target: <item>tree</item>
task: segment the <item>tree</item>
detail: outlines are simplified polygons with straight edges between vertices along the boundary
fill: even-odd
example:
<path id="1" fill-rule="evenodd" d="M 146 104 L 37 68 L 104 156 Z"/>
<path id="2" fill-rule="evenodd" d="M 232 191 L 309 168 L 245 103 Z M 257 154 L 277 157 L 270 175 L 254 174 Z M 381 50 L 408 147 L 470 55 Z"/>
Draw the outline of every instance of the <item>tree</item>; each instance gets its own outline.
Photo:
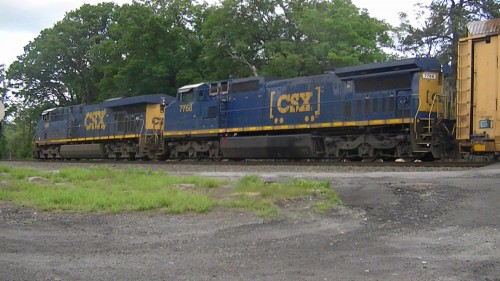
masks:
<path id="1" fill-rule="evenodd" d="M 96 58 L 92 67 L 95 73 L 102 73 L 102 77 L 99 83 L 99 89 L 102 97 L 131 96 L 163 92 L 170 94 L 175 94 L 177 88 L 185 84 L 201 78 L 201 70 L 196 64 L 201 51 L 201 43 L 196 36 L 199 17 L 202 16 L 203 7 L 185 0 L 165 1 L 152 1 L 136 2 L 130 5 L 123 5 L 115 14 L 115 23 L 110 26 L 108 38 L 93 48 L 92 52 Z"/>
<path id="2" fill-rule="evenodd" d="M 112 19 L 112 14 L 116 6 L 111 3 L 103 3 L 96 6 L 84 5 L 78 10 L 67 13 L 63 20 L 59 22 L 52 28 L 43 30 L 37 38 L 25 47 L 25 53 L 17 58 L 19 59 L 9 67 L 8 77 L 15 82 L 12 86 L 14 94 L 25 101 L 28 105 L 37 106 L 48 104 L 52 106 L 61 106 L 78 103 L 89 103 L 95 101 L 97 94 L 96 77 L 91 76 L 90 67 L 93 63 L 90 51 L 92 47 L 98 44 L 108 36 L 108 29 Z"/>
<path id="3" fill-rule="evenodd" d="M 277 1 L 284 12 L 287 28 L 284 32 L 286 41 L 278 48 L 279 52 L 270 60 L 270 64 L 276 64 L 278 68 L 288 69 L 279 63 L 287 63 L 291 57 L 297 59 L 294 76 L 317 74 L 325 70 L 343 66 L 383 61 L 387 59 L 387 55 L 382 48 L 390 45 L 391 41 L 388 33 L 390 25 L 370 17 L 366 10 L 361 10 L 354 6 L 350 0 L 336 0 L 334 1 L 311 1 L 298 5 L 301 1 Z M 292 52 L 287 54 L 290 43 L 292 47 Z"/>
<path id="4" fill-rule="evenodd" d="M 452 73 L 451 74 L 452 80 L 456 75 L 458 43 L 460 38 L 467 36 L 466 26 L 468 22 L 493 18 L 500 17 L 500 2 L 496 0 L 433 0 L 428 6 L 420 5 L 421 9 L 418 17 L 425 18 L 423 26 L 417 27 L 411 26 L 407 14 L 401 14 L 401 25 L 396 29 L 398 36 L 399 47 L 398 50 L 409 56 L 419 57 L 424 56 L 438 56 L 444 64 L 450 64 Z"/>
<path id="5" fill-rule="evenodd" d="M 366 11 L 360 10 L 349 0 L 333 0 L 329 1 L 309 0 L 281 0 L 277 1 L 263 0 L 224 0 L 221 6 L 213 10 L 203 28 L 203 35 L 207 42 L 203 58 L 206 65 L 212 67 L 210 73 L 214 79 L 255 75 L 263 75 L 289 77 L 318 74 L 327 69 L 352 64 L 366 63 L 386 60 L 386 55 L 382 48 L 390 43 L 388 32 L 391 26 L 369 17 Z"/>
<path id="6" fill-rule="evenodd" d="M 239 77 L 253 75 L 259 75 L 258 70 L 265 63 L 264 48 L 264 44 L 273 37 L 280 36 L 276 29 L 276 14 L 274 1 L 266 0 L 223 0 L 220 6 L 212 7 L 207 19 L 203 24 L 201 32 L 206 43 L 203 52 L 201 60 L 206 70 L 205 74 L 209 80 L 224 79 L 230 77 Z"/>

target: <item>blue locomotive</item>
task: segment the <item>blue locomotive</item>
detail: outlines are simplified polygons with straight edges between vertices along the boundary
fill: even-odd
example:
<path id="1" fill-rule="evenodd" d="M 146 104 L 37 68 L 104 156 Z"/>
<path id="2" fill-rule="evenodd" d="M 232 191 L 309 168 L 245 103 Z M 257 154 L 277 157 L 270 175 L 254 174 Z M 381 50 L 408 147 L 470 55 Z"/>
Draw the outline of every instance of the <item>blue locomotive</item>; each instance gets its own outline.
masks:
<path id="1" fill-rule="evenodd" d="M 79 105 L 49 109 L 44 111 L 37 125 L 34 140 L 34 157 L 41 159 L 72 159 L 113 158 L 133 158 L 155 157 L 147 154 L 157 149 L 150 146 L 157 146 L 157 137 L 163 133 L 164 119 L 164 110 L 167 105 L 174 102 L 175 98 L 167 95 L 159 94 L 119 99 L 111 99 L 100 104 L 92 105 Z"/>
<path id="2" fill-rule="evenodd" d="M 263 77 L 232 79 L 188 85 L 180 88 L 175 99 L 164 95 L 157 95 L 120 99 L 95 105 L 59 108 L 44 112 L 35 136 L 35 158 L 144 158 L 155 159 L 212 158 L 245 159 L 250 158 L 323 159 L 361 159 L 366 160 L 403 158 L 414 159 L 431 155 L 435 158 L 444 158 L 453 146 L 450 99 L 443 93 L 444 80 L 440 63 L 434 58 L 413 59 L 340 68 L 322 75 L 287 79 L 274 79 Z M 138 124 L 126 133 L 122 128 L 132 120 Z M 50 116 L 55 112 L 60 112 L 59 122 Z M 87 119 L 88 114 L 96 117 Z"/>

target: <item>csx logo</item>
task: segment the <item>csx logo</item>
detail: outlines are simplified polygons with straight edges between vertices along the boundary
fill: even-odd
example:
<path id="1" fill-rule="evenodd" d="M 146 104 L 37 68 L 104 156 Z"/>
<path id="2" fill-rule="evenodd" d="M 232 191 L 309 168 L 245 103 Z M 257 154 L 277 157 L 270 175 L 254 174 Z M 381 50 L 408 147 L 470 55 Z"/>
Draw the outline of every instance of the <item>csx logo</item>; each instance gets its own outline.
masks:
<path id="1" fill-rule="evenodd" d="M 84 120 L 85 130 L 89 131 L 90 130 L 105 130 L 106 126 L 104 122 L 104 118 L 106 114 L 106 109 L 98 111 L 91 112 L 87 112 Z"/>
<path id="2" fill-rule="evenodd" d="M 279 97 L 277 101 L 277 108 L 279 113 L 286 114 L 284 113 L 308 112 L 312 110 L 311 108 L 310 101 L 313 94 L 312 92 L 301 92 L 303 93 L 284 94 Z"/>
<path id="3" fill-rule="evenodd" d="M 303 117 L 305 123 L 313 122 L 317 121 L 321 112 L 320 110 L 321 106 L 320 102 L 321 98 L 321 87 L 314 87 L 315 91 L 311 91 L 285 94 L 286 93 L 281 94 L 276 98 L 277 94 L 274 90 L 270 92 L 270 107 L 269 118 L 274 120 L 274 124 L 284 124 L 287 115 L 300 113 Z M 300 122 L 298 118 L 295 122 Z"/>

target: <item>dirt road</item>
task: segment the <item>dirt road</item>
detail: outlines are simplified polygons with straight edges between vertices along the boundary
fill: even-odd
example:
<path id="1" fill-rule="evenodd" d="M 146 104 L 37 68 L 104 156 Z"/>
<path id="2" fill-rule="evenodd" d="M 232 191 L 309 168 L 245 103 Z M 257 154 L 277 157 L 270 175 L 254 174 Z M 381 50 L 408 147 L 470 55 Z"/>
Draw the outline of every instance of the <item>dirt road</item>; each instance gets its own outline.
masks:
<path id="1" fill-rule="evenodd" d="M 42 213 L 32 209 L 18 207 L 10 203 L 0 203 L 0 280 L 446 280 L 500 280 L 500 163 L 487 167 L 463 171 L 422 172 L 314 173 L 271 172 L 260 175 L 266 178 L 307 177 L 330 180 L 344 201 L 345 206 L 325 215 L 314 215 L 306 210 L 276 219 L 261 219 L 250 214 L 220 209 L 207 214 L 167 215 L 160 213 L 92 214 Z M 223 176 L 238 176 L 227 173 Z"/>

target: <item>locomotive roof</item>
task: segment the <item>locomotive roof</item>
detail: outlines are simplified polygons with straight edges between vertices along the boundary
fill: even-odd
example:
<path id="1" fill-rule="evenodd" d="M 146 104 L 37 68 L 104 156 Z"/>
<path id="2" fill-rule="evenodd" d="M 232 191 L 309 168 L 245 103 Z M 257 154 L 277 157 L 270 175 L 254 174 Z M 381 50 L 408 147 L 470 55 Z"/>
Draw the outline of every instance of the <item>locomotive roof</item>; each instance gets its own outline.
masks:
<path id="1" fill-rule="evenodd" d="M 207 84 L 205 83 L 196 83 L 198 84 L 194 84 L 186 85 L 178 89 L 178 92 L 183 93 L 181 92 L 186 92 L 193 88 L 196 88 L 202 85 Z"/>
<path id="2" fill-rule="evenodd" d="M 170 104 L 171 102 L 175 101 L 175 97 L 169 96 L 165 94 L 153 94 L 151 95 L 137 96 L 133 97 L 121 98 L 110 100 L 103 102 L 103 106 L 108 107 L 112 107 L 125 106 L 133 104 L 139 104 L 143 103 L 150 104 L 154 104 L 159 103 L 163 100 L 164 100 L 166 104 Z"/>
<path id="3" fill-rule="evenodd" d="M 432 58 L 417 58 L 407 59 L 396 61 L 368 64 L 336 68 L 334 72 L 336 75 L 342 79 L 346 79 L 353 78 L 356 76 L 370 75 L 386 73 L 393 73 L 396 71 L 402 72 L 425 71 L 441 71 L 441 65 L 439 61 L 435 58 L 431 57 Z"/>

